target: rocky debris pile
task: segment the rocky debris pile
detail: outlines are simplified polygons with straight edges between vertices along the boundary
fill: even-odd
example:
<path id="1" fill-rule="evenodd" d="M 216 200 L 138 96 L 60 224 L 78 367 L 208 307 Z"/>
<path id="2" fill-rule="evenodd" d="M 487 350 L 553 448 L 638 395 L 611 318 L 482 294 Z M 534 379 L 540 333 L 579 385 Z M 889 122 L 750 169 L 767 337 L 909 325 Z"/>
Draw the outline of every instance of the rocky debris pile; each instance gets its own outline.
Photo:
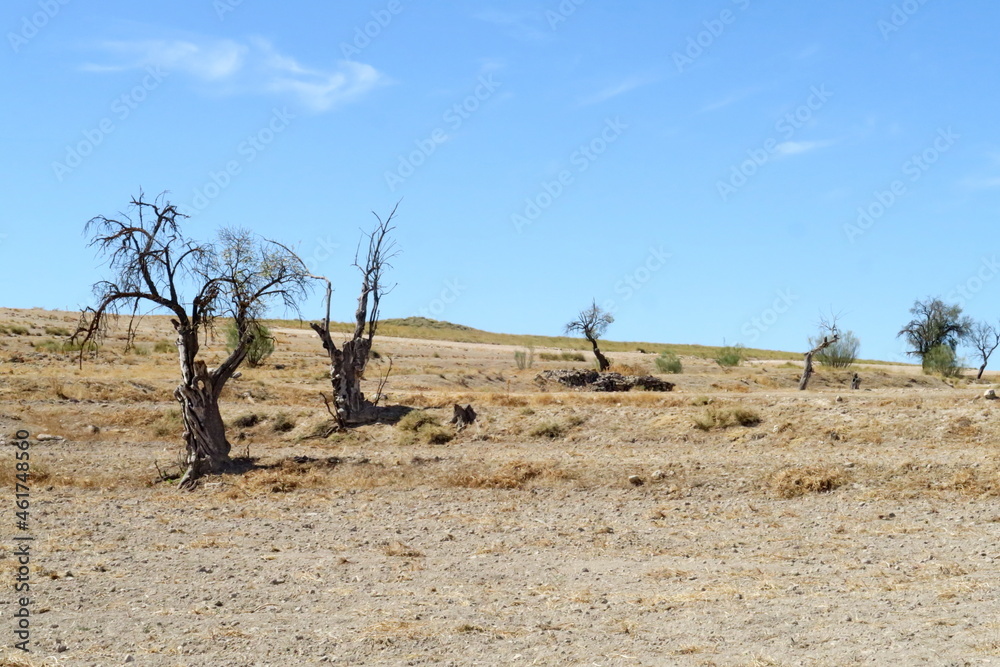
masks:
<path id="1" fill-rule="evenodd" d="M 674 388 L 674 384 L 652 376 L 626 376 L 618 373 L 610 372 L 601 373 L 595 370 L 562 369 L 543 371 L 536 376 L 536 381 L 543 384 L 549 381 L 555 381 L 572 388 L 581 388 L 593 391 L 610 392 L 623 392 L 635 389 L 648 391 L 669 392 Z"/>

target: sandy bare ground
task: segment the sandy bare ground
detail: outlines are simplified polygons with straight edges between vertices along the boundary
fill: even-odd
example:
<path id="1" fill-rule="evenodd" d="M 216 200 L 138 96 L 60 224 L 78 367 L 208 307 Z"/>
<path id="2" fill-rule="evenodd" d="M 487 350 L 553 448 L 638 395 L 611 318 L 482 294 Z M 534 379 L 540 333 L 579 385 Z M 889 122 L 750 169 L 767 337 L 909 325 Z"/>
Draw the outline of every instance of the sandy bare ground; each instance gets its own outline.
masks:
<path id="1" fill-rule="evenodd" d="M 0 358 L 21 354 L 25 361 L 0 363 L 0 432 L 8 439 L 18 429 L 61 434 L 66 440 L 33 443 L 32 655 L 7 650 L 8 664 L 45 665 L 500 665 L 1000 665 L 1000 474 L 996 402 L 981 400 L 981 385 L 951 386 L 895 369 L 866 370 L 867 391 L 846 391 L 841 375 L 821 372 L 814 391 L 794 392 L 795 368 L 743 368 L 728 372 L 688 358 L 674 394 L 605 396 L 546 390 L 533 382 L 535 371 L 517 372 L 508 350 L 405 340 L 377 343 L 401 371 L 390 382 L 390 405 L 421 407 L 446 422 L 453 400 L 473 400 L 480 422 L 441 445 L 412 440 L 391 419 L 323 439 L 311 437 L 324 420 L 315 395 L 324 386 L 311 339 L 281 332 L 291 343 L 270 361 L 287 367 L 250 369 L 228 393 L 227 420 L 255 413 L 258 424 L 231 428 L 235 454 L 250 454 L 241 472 L 208 479 L 188 495 L 157 479 L 178 457 L 169 393 L 175 380 L 171 355 L 116 356 L 73 373 L 60 355 L 33 357 L 20 339 L 6 339 Z M 732 408 L 749 410 L 762 420 L 757 425 L 695 428 L 708 412 Z M 3 578 L 13 582 L 12 517 L 3 544 Z M 0 447 L 6 496 L 10 497 L 14 447 Z M 8 593 L 1 609 L 10 639 L 13 607 Z M 281 416 L 294 427 L 276 432 Z"/>

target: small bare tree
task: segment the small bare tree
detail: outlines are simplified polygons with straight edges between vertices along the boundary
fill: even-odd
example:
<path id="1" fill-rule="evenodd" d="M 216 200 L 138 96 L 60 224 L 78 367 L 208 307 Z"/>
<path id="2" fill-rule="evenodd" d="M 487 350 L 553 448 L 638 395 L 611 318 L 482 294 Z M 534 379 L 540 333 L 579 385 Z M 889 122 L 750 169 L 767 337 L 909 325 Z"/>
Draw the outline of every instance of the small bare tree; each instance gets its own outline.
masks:
<path id="1" fill-rule="evenodd" d="M 798 390 L 804 390 L 807 388 L 810 378 L 814 371 L 813 366 L 813 357 L 827 348 L 840 340 L 840 334 L 837 328 L 837 322 L 835 317 L 830 320 L 823 318 L 820 321 L 821 336 L 811 344 L 815 346 L 804 355 L 804 368 L 800 380 Z"/>
<path id="2" fill-rule="evenodd" d="M 982 362 L 978 370 L 977 379 L 981 379 L 984 372 L 987 366 L 989 358 L 1000 344 L 1000 331 L 995 325 L 985 322 L 976 322 L 971 325 L 969 332 L 965 338 L 970 346 L 976 350 Z"/>
<path id="3" fill-rule="evenodd" d="M 605 311 L 597 305 L 594 299 L 590 308 L 580 311 L 578 318 L 565 326 L 565 333 L 581 333 L 591 344 L 601 372 L 607 371 L 611 364 L 600 350 L 597 342 L 605 333 L 609 324 L 615 322 L 612 314 Z"/>
<path id="4" fill-rule="evenodd" d="M 366 233 L 356 252 L 354 265 L 362 273 L 362 282 L 355 314 L 352 336 L 338 348 L 332 339 L 330 331 L 330 304 L 333 284 L 323 276 L 309 276 L 326 282 L 325 313 L 322 324 L 310 323 L 319 336 L 330 359 L 330 375 L 333 391 L 333 409 L 324 395 L 328 409 L 340 428 L 346 427 L 349 421 L 360 416 L 369 404 L 360 388 L 360 383 L 369 359 L 373 340 L 377 330 L 381 299 L 395 286 L 387 287 L 383 280 L 385 271 L 391 268 L 391 261 L 399 252 L 391 234 L 395 229 L 392 223 L 398 208 L 398 202 L 386 219 L 373 212 L 377 221 L 371 232 Z M 367 252 L 363 264 L 359 262 L 361 245 L 367 239 Z"/>
<path id="5" fill-rule="evenodd" d="M 217 243 L 197 243 L 183 235 L 179 222 L 186 217 L 160 195 L 154 202 L 145 201 L 141 192 L 131 203 L 131 214 L 123 213 L 119 218 L 95 217 L 87 223 L 86 232 L 92 235 L 90 246 L 96 246 L 114 275 L 93 285 L 98 305 L 85 308 L 73 340 L 99 343 L 107 331 L 108 315 L 116 316 L 123 307 L 130 312 L 126 345 L 131 345 L 143 303 L 172 314 L 182 379 L 174 394 L 182 408 L 187 468 L 179 487 L 188 489 L 201 474 L 222 470 L 229 459 L 230 448 L 219 408 L 219 395 L 245 358 L 256 325 L 268 303 L 277 298 L 294 310 L 297 300 L 304 296 L 308 283 L 298 261 L 279 244 L 261 239 L 246 230 L 222 229 Z M 199 334 L 211 328 L 217 315 L 232 317 L 239 333 L 239 342 L 219 367 L 210 370 L 199 356 Z M 185 287 L 194 291 L 190 301 L 181 296 Z"/>

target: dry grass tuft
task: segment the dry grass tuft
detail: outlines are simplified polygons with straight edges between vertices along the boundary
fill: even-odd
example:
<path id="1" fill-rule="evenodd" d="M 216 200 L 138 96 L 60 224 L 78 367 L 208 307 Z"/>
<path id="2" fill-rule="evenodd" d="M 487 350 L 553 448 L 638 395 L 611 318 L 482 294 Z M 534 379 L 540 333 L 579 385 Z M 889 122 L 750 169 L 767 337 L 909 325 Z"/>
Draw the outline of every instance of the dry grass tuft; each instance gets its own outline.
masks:
<path id="1" fill-rule="evenodd" d="M 1000 472 L 985 472 L 977 468 L 963 468 L 955 472 L 949 483 L 944 487 L 970 497 L 983 498 L 1000 496 Z"/>
<path id="2" fill-rule="evenodd" d="M 554 439 L 564 436 L 567 430 L 566 426 L 557 422 L 541 422 L 529 430 L 529 435 L 536 437 L 545 437 Z"/>
<path id="3" fill-rule="evenodd" d="M 328 488 L 331 484 L 331 472 L 344 462 L 338 457 L 331 457 L 317 460 L 306 457 L 298 457 L 294 459 L 286 459 L 272 467 L 253 470 L 245 473 L 239 483 L 239 489 L 248 493 L 286 493 L 301 489 L 311 489 Z"/>
<path id="4" fill-rule="evenodd" d="M 608 371 L 620 373 L 621 375 L 632 376 L 645 376 L 650 374 L 651 369 L 645 365 L 633 363 L 614 362 Z"/>
<path id="5" fill-rule="evenodd" d="M 798 497 L 810 493 L 824 493 L 831 492 L 843 485 L 849 480 L 842 468 L 830 466 L 826 467 L 805 466 L 786 468 L 773 475 L 770 481 L 770 491 L 780 498 L 788 499 Z"/>
<path id="6" fill-rule="evenodd" d="M 400 419 L 396 426 L 399 433 L 399 443 L 403 445 L 409 445 L 417 443 L 434 444 L 445 444 L 454 438 L 453 432 L 449 429 L 442 426 L 438 418 L 423 410 L 413 410 Z"/>
<path id="7" fill-rule="evenodd" d="M 395 557 L 399 557 L 416 558 L 423 557 L 424 553 L 416 549 L 411 547 L 400 541 L 393 541 L 384 546 L 383 552 L 386 556 Z"/>
<path id="8" fill-rule="evenodd" d="M 536 463 L 521 461 L 515 461 L 505 465 L 498 470 L 490 472 L 459 472 L 451 474 L 445 481 L 450 485 L 463 488 L 482 489 L 518 489 L 523 488 L 531 482 L 544 480 L 559 481 L 565 481 L 574 480 L 576 476 L 552 463 Z"/>
<path id="9" fill-rule="evenodd" d="M 703 414 L 695 417 L 694 424 L 696 428 L 706 431 L 716 428 L 724 429 L 735 426 L 753 427 L 759 425 L 762 421 L 760 414 L 753 410 L 739 406 L 718 407 L 710 406 Z"/>

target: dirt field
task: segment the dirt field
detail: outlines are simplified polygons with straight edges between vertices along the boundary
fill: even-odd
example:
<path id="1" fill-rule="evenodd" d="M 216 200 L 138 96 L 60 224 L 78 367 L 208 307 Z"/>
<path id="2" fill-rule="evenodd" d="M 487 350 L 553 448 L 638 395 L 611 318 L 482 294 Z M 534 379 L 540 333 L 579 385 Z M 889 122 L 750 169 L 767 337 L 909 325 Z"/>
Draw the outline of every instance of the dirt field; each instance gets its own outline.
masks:
<path id="1" fill-rule="evenodd" d="M 166 320 L 146 318 L 135 354 L 113 339 L 97 359 L 76 367 L 74 355 L 47 343 L 76 322 L 70 313 L 0 310 L 0 327 L 25 333 L 0 334 L 0 454 L 8 511 L 2 544 L 4 665 L 282 666 L 287 665 L 1000 665 L 1000 521 L 999 402 L 981 398 L 987 384 L 949 384 L 908 367 L 862 366 L 862 390 L 849 390 L 850 371 L 819 370 L 808 392 L 794 390 L 802 367 L 782 362 L 754 362 L 724 370 L 710 360 L 685 357 L 675 392 L 611 394 L 563 391 L 534 382 L 539 370 L 591 364 L 537 359 L 532 369 L 516 370 L 513 347 L 380 338 L 366 391 L 393 358 L 382 422 L 321 438 L 329 421 L 318 392 L 329 389 L 323 351 L 308 329 L 279 329 L 274 357 L 229 384 L 222 408 L 242 471 L 206 480 L 187 494 L 162 479 L 178 472 L 180 420 L 172 392 L 179 375 Z M 14 435 L 20 428 L 31 432 L 31 655 L 14 650 L 14 511 Z M 480 418 L 460 434 L 447 424 L 454 402 L 472 403 Z M 620 365 L 653 373 L 655 354 L 611 354 Z M 439 422 L 415 429 L 410 407 Z M 220 341 L 208 345 L 210 365 L 223 355 Z"/>

